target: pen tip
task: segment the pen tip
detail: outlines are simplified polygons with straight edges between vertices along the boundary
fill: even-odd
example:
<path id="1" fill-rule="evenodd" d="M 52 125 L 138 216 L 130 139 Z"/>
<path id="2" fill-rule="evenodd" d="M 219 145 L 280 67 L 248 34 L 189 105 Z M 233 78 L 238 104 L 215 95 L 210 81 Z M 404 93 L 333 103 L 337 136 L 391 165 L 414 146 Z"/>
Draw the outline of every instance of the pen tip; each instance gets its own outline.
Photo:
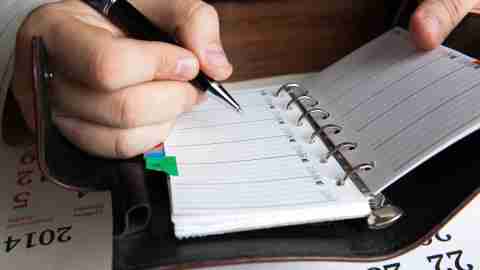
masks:
<path id="1" fill-rule="evenodd" d="M 242 108 L 238 107 L 237 109 L 236 107 L 236 111 L 241 114 L 243 114 L 243 112 Z"/>

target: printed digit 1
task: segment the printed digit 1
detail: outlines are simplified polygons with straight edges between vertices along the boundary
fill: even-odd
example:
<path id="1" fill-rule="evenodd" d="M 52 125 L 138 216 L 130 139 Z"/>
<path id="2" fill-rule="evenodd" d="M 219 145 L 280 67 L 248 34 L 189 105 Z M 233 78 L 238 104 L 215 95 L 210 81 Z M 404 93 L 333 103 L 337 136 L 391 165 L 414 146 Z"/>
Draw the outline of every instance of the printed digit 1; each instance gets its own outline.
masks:
<path id="1" fill-rule="evenodd" d="M 27 238 L 27 241 L 26 248 L 31 248 L 36 246 L 36 244 L 34 244 L 34 238 L 33 238 L 36 233 L 37 232 L 34 232 L 26 234 Z"/>

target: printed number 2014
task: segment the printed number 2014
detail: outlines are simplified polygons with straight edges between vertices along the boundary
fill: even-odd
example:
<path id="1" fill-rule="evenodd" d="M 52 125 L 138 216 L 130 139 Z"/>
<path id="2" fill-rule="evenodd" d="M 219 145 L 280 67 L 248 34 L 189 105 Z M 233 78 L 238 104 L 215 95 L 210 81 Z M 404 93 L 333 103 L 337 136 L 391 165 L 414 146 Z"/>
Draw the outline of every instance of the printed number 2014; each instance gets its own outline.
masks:
<path id="1" fill-rule="evenodd" d="M 73 238 L 67 233 L 72 229 L 72 225 L 67 227 L 60 227 L 55 231 L 51 229 L 47 229 L 39 233 L 35 232 L 25 234 L 25 238 L 14 238 L 13 236 L 9 236 L 7 240 L 4 242 L 5 246 L 5 251 L 8 253 L 15 249 L 24 239 L 25 241 L 25 248 L 32 248 L 38 246 L 47 246 L 51 244 L 56 241 L 56 242 L 61 243 L 69 242 Z"/>

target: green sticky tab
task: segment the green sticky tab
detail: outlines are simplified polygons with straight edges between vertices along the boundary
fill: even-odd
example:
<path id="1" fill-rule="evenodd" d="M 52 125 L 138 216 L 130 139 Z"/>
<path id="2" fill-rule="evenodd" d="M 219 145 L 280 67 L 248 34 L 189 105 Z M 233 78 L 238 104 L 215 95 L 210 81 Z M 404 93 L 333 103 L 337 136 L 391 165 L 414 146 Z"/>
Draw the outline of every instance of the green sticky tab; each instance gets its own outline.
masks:
<path id="1" fill-rule="evenodd" d="M 161 171 L 166 173 L 172 176 L 177 176 L 179 175 L 178 170 L 176 159 L 176 157 L 171 156 L 167 156 L 163 158 L 147 158 L 145 159 L 146 163 L 146 169 L 157 171 Z"/>

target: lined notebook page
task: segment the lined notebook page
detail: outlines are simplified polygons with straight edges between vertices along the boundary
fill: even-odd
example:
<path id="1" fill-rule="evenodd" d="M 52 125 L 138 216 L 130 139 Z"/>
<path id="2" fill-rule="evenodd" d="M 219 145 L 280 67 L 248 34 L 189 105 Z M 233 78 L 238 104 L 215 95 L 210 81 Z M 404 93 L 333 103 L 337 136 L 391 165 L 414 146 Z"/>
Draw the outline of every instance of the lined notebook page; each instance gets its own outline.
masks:
<path id="1" fill-rule="evenodd" d="M 356 152 L 345 153 L 353 164 L 372 160 L 376 162 L 376 168 L 363 178 L 373 192 L 378 192 L 428 158 L 459 139 L 479 128 L 480 106 L 480 69 L 473 59 L 458 52 L 444 47 L 428 52 L 418 52 L 413 46 L 406 31 L 396 28 L 351 54 L 324 71 L 305 81 L 305 85 L 312 90 L 310 94 L 320 101 L 320 106 L 331 112 L 333 117 L 329 120 L 345 127 L 345 133 L 333 139 L 337 142 L 346 140 L 358 142 L 360 146 Z"/>
<path id="2" fill-rule="evenodd" d="M 176 156 L 180 176 L 170 179 L 170 188 L 172 208 L 172 219 L 175 224 L 175 232 L 178 237 L 195 236 L 311 222 L 360 217 L 368 215 L 370 211 L 367 198 L 350 183 L 342 187 L 336 186 L 336 180 L 345 174 L 334 159 L 322 165 L 318 161 L 318 155 L 322 152 L 321 145 L 307 145 L 305 136 L 313 131 L 308 127 L 299 128 L 292 125 L 292 119 L 299 116 L 290 115 L 282 109 L 289 98 L 273 98 L 270 93 L 277 87 L 270 89 L 246 89 L 231 92 L 242 106 L 244 113 L 239 114 L 212 99 L 180 117 L 172 133 L 165 144 L 167 155 Z M 289 114 L 299 113 L 294 111 Z"/>

